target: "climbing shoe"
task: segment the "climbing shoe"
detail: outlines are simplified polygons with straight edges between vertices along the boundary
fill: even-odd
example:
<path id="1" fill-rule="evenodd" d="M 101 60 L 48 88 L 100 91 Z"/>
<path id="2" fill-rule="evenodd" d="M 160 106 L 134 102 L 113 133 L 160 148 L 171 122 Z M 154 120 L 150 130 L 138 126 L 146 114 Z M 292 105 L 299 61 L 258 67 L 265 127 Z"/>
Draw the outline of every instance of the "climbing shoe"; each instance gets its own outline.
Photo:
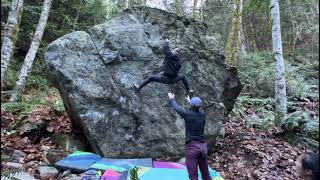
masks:
<path id="1" fill-rule="evenodd" d="M 194 93 L 194 90 L 189 90 L 186 95 L 187 96 L 193 97 Z"/>
<path id="2" fill-rule="evenodd" d="M 135 83 L 133 87 L 136 93 L 140 93 L 140 90 L 138 85 L 136 84 Z"/>

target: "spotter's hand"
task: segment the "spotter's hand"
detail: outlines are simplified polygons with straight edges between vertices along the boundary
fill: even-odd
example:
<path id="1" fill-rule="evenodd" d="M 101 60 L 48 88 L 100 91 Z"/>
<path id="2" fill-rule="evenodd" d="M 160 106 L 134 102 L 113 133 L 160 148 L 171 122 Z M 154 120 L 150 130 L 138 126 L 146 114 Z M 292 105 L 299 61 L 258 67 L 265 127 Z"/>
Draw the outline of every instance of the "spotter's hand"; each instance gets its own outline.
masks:
<path id="1" fill-rule="evenodd" d="M 175 95 L 174 94 L 169 92 L 168 95 L 169 99 L 171 99 L 171 100 L 175 98 Z"/>

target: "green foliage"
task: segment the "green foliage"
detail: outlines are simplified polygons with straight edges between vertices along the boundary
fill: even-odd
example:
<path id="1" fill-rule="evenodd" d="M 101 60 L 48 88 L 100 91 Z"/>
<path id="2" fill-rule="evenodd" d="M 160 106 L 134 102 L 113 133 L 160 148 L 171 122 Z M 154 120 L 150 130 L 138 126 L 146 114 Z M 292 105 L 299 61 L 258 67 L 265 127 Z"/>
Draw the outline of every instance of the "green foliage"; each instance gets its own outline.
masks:
<path id="1" fill-rule="evenodd" d="M 65 109 L 62 99 L 59 99 L 55 101 L 53 107 L 56 113 L 59 115 L 63 114 L 65 111 Z"/>
<path id="2" fill-rule="evenodd" d="M 48 82 L 47 78 L 42 75 L 38 74 L 32 74 L 32 75 L 28 77 L 28 82 L 27 80 L 26 88 L 30 89 L 37 88 L 35 89 L 46 90 L 48 87 Z"/>
<path id="3" fill-rule="evenodd" d="M 22 171 L 23 170 L 17 169 L 9 169 L 7 170 L 1 169 L 1 177 L 7 178 L 13 180 L 20 180 L 17 178 L 13 177 L 14 175 Z"/>
<path id="4" fill-rule="evenodd" d="M 269 9 L 270 3 L 272 1 L 260 0 L 249 0 L 246 4 L 243 9 L 243 12 L 241 13 L 245 14 L 255 10 L 257 11 L 261 11 L 261 10 L 265 11 Z"/>
<path id="5" fill-rule="evenodd" d="M 135 167 L 131 169 L 130 172 L 130 179 L 133 180 L 139 180 L 138 173 L 139 168 L 137 167 Z"/>
<path id="6" fill-rule="evenodd" d="M 119 2 L 112 0 L 107 0 L 106 11 L 106 18 L 107 20 L 111 19 L 120 13 L 124 8 L 124 6 L 120 6 Z"/>
<path id="7" fill-rule="evenodd" d="M 297 111 L 293 113 L 291 113 L 285 121 L 282 127 L 288 131 L 294 132 L 295 131 L 302 133 L 307 136 L 313 138 L 311 139 L 319 140 L 319 117 L 314 115 L 314 114 L 307 110 L 302 110 L 304 111 Z"/>
<path id="8" fill-rule="evenodd" d="M 312 56 L 313 61 L 318 61 L 319 57 L 319 2 L 318 0 L 304 0 L 300 1 L 294 0 L 288 1 L 280 1 L 281 15 L 281 19 L 282 39 L 284 51 L 287 56 L 288 54 L 295 55 L 301 55 L 305 57 Z M 290 5 L 287 3 L 290 2 Z"/>
<path id="9" fill-rule="evenodd" d="M 15 85 L 15 83 L 18 79 L 18 72 L 15 68 L 9 67 L 7 71 L 7 73 L 5 77 L 5 87 L 7 87 L 3 89 L 12 89 Z"/>
<path id="10" fill-rule="evenodd" d="M 221 47 L 222 50 L 226 47 L 226 43 L 228 39 L 229 32 L 231 28 L 232 24 L 233 8 L 232 4 L 231 4 L 226 1 L 212 1 L 206 0 L 208 1 L 203 1 L 205 2 L 205 6 L 203 7 L 204 15 L 204 21 L 208 26 L 208 35 L 212 36 L 216 38 L 218 42 L 222 42 Z"/>
<path id="11" fill-rule="evenodd" d="M 20 180 L 14 177 L 13 176 L 18 173 L 22 171 L 21 169 L 5 169 L 1 167 L 1 179 L 3 178 L 7 178 L 13 180 Z M 1 152 L 1 162 L 6 162 L 10 161 L 11 158 L 4 153 Z"/>
<path id="12" fill-rule="evenodd" d="M 45 90 L 50 85 L 46 79 L 46 68 L 43 57 L 48 44 L 59 37 L 76 30 L 85 30 L 97 24 L 105 22 L 108 19 L 119 13 L 121 9 L 118 5 L 117 1 L 93 0 L 54 0 L 52 3 L 48 21 L 46 27 L 35 61 L 32 71 L 28 78 L 26 89 L 35 89 Z M 5 89 L 12 89 L 14 86 L 17 79 L 18 73 L 20 70 L 21 64 L 24 60 L 24 57 L 28 50 L 41 13 L 42 5 L 42 1 L 25 0 L 23 12 L 20 25 L 20 30 L 17 42 L 16 43 L 16 51 L 14 55 L 15 60 L 9 68 L 8 76 Z M 1 7 L 1 18 L 2 24 L 6 21 L 7 15 L 9 11 L 11 3 L 7 0 L 2 0 Z"/>
<path id="13" fill-rule="evenodd" d="M 45 74 L 44 73 L 46 68 L 43 62 L 39 61 L 36 61 L 33 66 L 32 72 L 30 74 L 27 80 L 26 85 L 26 89 L 28 90 L 32 89 L 47 90 L 50 85 Z M 21 67 L 22 63 L 20 63 L 15 60 L 14 60 L 13 64 L 9 67 L 7 72 L 5 84 L 5 88 L 3 89 L 7 89 L 10 90 L 14 88 L 15 84 L 18 79 L 18 76 L 20 72 L 19 68 Z"/>
<path id="14" fill-rule="evenodd" d="M 253 98 L 246 96 L 240 96 L 237 100 L 235 105 L 230 116 L 242 118 L 245 120 L 245 124 L 248 128 L 251 127 L 265 129 L 267 129 L 273 125 L 274 117 L 275 117 L 274 110 L 274 99 L 269 98 L 263 99 Z"/>
<path id="15" fill-rule="evenodd" d="M 244 84 L 244 87 L 242 91 L 244 95 L 249 95 L 251 96 L 265 98 L 274 96 L 274 83 L 275 85 L 274 76 L 274 62 L 272 57 L 270 53 L 266 52 L 257 53 L 249 54 L 240 58 L 238 67 L 240 74 L 241 79 Z"/>
<path id="16" fill-rule="evenodd" d="M 244 84 L 242 95 L 247 95 L 260 98 L 274 97 L 275 91 L 275 81 L 274 62 L 272 57 L 270 53 L 266 52 L 262 52 L 258 53 L 252 53 L 241 57 L 238 67 L 241 79 Z M 319 99 L 319 86 L 318 75 L 315 73 L 318 71 L 313 69 L 313 64 L 309 63 L 304 63 L 296 64 L 290 61 L 285 61 L 286 79 L 286 83 L 287 95 L 289 98 L 294 97 L 302 97 L 309 98 L 315 100 Z"/>
<path id="17" fill-rule="evenodd" d="M 257 98 L 251 98 L 247 96 L 242 96 L 238 98 L 238 102 L 244 106 L 247 107 L 259 107 L 257 108 L 263 107 L 267 107 L 268 109 L 272 109 L 272 106 L 274 106 L 274 99 L 270 98 L 261 99 Z"/>
<path id="18" fill-rule="evenodd" d="M 275 117 L 276 115 L 274 111 L 275 102 L 274 99 L 270 98 L 261 99 L 248 97 L 249 96 L 240 96 L 237 100 L 235 105 L 230 115 L 236 117 L 244 119 L 246 127 L 251 127 L 263 129 L 267 129 L 271 127 L 274 123 Z M 292 102 L 288 101 L 288 109 L 297 110 L 292 113 L 289 113 L 287 118 L 283 123 L 282 121 L 281 127 L 289 132 L 299 133 L 308 138 L 319 140 L 319 112 L 315 112 L 304 108 L 302 109 L 296 102 Z"/>
<path id="19" fill-rule="evenodd" d="M 297 133 L 293 133 L 291 132 L 286 134 L 286 139 L 292 144 L 294 144 L 301 147 L 305 149 L 309 149 L 315 151 L 315 152 L 319 151 L 319 141 L 317 140 L 312 139 L 302 135 L 303 134 Z"/>
<path id="20" fill-rule="evenodd" d="M 245 124 L 248 128 L 250 127 L 262 129 L 267 129 L 271 127 L 274 123 L 275 115 L 273 111 L 267 110 L 264 108 L 258 108 L 256 111 L 257 115 L 255 116 L 251 116 L 247 117 Z"/>
<path id="21" fill-rule="evenodd" d="M 4 110 L 9 111 L 19 112 L 19 120 L 21 120 L 25 118 L 37 107 L 46 104 L 45 99 L 45 93 L 41 93 L 41 94 L 34 95 L 30 94 L 29 96 L 22 98 L 22 101 L 20 102 L 10 102 L 2 103 L 1 105 Z"/>

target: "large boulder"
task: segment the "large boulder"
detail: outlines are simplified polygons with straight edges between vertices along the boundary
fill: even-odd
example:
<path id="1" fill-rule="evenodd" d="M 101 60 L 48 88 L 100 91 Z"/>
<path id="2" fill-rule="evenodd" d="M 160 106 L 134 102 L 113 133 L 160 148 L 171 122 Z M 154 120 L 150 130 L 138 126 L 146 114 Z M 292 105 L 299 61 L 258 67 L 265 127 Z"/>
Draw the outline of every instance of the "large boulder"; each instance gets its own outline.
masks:
<path id="1" fill-rule="evenodd" d="M 172 47 L 180 47 L 184 49 L 181 73 L 186 74 L 193 90 L 195 95 L 200 96 L 209 107 L 204 110 L 207 115 L 205 132 L 209 142 L 209 146 L 214 143 L 217 134 L 226 114 L 232 109 L 236 99 L 242 88 L 238 75 L 237 70 L 226 65 L 222 53 L 206 33 L 207 28 L 206 24 L 184 17 L 158 9 L 142 7 L 125 10 L 121 15 L 103 24 L 97 25 L 85 31 L 78 31 L 65 35 L 51 43 L 48 47 L 45 57 L 49 77 L 61 95 L 67 111 L 75 127 L 80 128 L 96 152 L 107 157 L 127 158 L 134 157 L 154 157 L 165 156 L 178 157 L 184 154 L 185 134 L 184 121 L 176 112 L 166 106 L 168 92 L 174 92 L 178 102 L 188 108 L 185 98 L 185 91 L 182 83 L 171 85 L 152 83 L 147 86 L 138 93 L 134 91 L 134 84 L 139 84 L 148 75 L 155 74 L 161 72 L 161 67 L 164 56 L 162 48 L 165 37 L 170 39 Z"/>

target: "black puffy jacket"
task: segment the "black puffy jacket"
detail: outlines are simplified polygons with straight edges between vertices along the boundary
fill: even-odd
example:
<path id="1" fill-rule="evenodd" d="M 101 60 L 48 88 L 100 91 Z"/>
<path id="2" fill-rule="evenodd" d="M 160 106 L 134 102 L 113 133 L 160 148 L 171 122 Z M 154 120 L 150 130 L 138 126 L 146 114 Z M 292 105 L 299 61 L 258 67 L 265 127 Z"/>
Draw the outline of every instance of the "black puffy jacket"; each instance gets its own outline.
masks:
<path id="1" fill-rule="evenodd" d="M 181 69 L 181 65 L 179 61 L 180 61 L 178 57 L 172 53 L 169 46 L 169 42 L 165 42 L 164 47 L 163 45 L 163 49 L 165 56 L 165 58 L 163 64 L 163 74 L 165 75 L 174 77 L 178 75 L 179 70 Z"/>

